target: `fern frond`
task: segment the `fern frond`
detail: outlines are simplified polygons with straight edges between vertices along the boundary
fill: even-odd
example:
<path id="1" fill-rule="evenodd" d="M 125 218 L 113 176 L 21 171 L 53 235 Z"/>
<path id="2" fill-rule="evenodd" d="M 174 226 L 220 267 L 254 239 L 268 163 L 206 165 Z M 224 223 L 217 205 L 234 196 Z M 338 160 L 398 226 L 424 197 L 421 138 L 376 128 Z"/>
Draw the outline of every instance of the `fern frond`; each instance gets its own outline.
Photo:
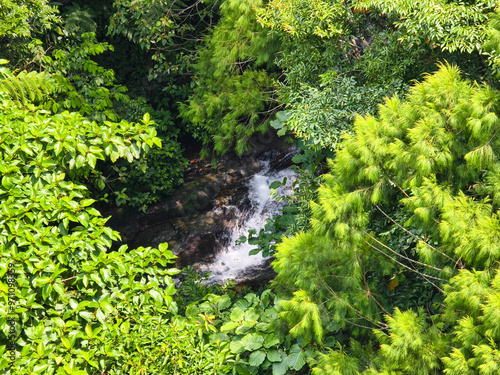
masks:
<path id="1" fill-rule="evenodd" d="M 8 76 L 0 81 L 0 91 L 7 95 L 17 106 L 26 106 L 29 102 L 34 103 L 43 101 L 45 95 L 55 91 L 56 86 L 50 75 L 43 73 L 23 71 L 14 76 Z"/>

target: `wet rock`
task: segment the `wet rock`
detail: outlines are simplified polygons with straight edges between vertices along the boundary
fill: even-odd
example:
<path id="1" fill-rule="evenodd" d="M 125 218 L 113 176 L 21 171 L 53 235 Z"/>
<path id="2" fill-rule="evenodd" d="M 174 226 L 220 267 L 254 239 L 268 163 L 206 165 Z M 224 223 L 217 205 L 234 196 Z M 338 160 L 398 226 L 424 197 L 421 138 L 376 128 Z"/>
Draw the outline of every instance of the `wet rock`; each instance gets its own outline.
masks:
<path id="1" fill-rule="evenodd" d="M 284 169 L 289 167 L 293 164 L 292 160 L 293 156 L 294 156 L 300 152 L 300 149 L 289 151 L 291 150 L 284 150 L 277 152 L 275 156 L 271 159 L 270 168 L 270 170 L 276 171 Z"/>
<path id="2" fill-rule="evenodd" d="M 178 253 L 178 258 L 176 262 L 176 266 L 180 268 L 185 267 L 195 262 L 205 258 L 213 253 L 214 250 L 217 246 L 216 236 L 212 231 L 207 233 L 197 233 L 189 235 L 184 244 L 182 252 Z"/>
<path id="3" fill-rule="evenodd" d="M 242 274 L 240 279 L 235 284 L 235 286 L 240 288 L 244 287 L 248 287 L 253 289 L 257 289 L 261 286 L 267 284 L 276 277 L 276 273 L 271 266 L 272 258 L 268 258 L 261 266 L 248 269 Z"/>

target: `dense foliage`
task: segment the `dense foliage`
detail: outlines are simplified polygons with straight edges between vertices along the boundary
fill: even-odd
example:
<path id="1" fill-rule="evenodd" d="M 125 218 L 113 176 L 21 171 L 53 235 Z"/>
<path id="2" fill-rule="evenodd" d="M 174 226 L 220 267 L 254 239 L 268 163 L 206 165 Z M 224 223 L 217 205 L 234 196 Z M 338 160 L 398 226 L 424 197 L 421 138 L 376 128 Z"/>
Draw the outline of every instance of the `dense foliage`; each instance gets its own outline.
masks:
<path id="1" fill-rule="evenodd" d="M 126 122 L 98 124 L 87 120 L 79 114 L 66 112 L 55 114 L 29 103 L 20 107 L 3 95 L 1 107 L 1 169 L 2 173 L 1 252 L 1 270 L 3 278 L 9 268 L 14 281 L 15 293 L 9 294 L 3 288 L 1 318 L 4 336 L 2 340 L 4 353 L 10 326 L 6 319 L 14 319 L 14 336 L 17 347 L 14 364 L 11 368 L 6 358 L 2 358 L 2 367 L 6 373 L 90 373 L 92 368 L 121 368 L 128 359 L 124 348 L 128 345 L 126 337 L 120 333 L 132 332 L 132 341 L 136 340 L 142 324 L 158 315 L 164 314 L 175 306 L 171 299 L 174 288 L 160 289 L 159 283 L 174 286 L 169 276 L 177 271 L 157 267 L 166 265 L 174 257 L 162 245 L 159 250 L 142 248 L 128 252 L 125 246 L 116 252 L 108 253 L 111 243 L 120 236 L 105 225 L 106 221 L 92 205 L 93 201 L 81 181 L 89 177 L 98 159 L 109 158 L 113 161 L 123 157 L 131 160 L 145 150 L 160 144 L 147 115 L 140 125 Z M 141 312 L 145 308 L 150 309 L 150 316 L 143 316 Z"/>
<path id="2" fill-rule="evenodd" d="M 0 368 L 6 374 L 385 374 L 499 374 L 500 217 L 499 212 L 500 94 L 497 90 L 500 17 L 494 1 L 278 0 L 138 0 L 4 1 L 0 8 Z M 177 287 L 171 277 L 181 272 L 171 267 L 175 257 L 166 247 L 110 250 L 119 236 L 93 206 L 97 199 L 112 204 L 127 204 L 144 210 L 183 183 L 184 147 L 211 157 L 233 152 L 240 156 L 255 149 L 255 138 L 269 131 L 295 138 L 300 152 L 292 158 L 298 177 L 282 214 L 268 220 L 266 227 L 239 239 L 258 246 L 250 253 L 274 257 L 275 281 L 259 290 L 236 291 L 232 285 L 206 286 L 203 278 L 191 269 L 182 272 Z"/>
<path id="3" fill-rule="evenodd" d="M 379 117 L 360 117 L 355 122 L 353 136 L 346 136 L 319 193 L 318 203 L 313 206 L 312 229 L 285 240 L 279 247 L 276 256 L 277 284 L 295 294 L 287 304 L 297 333 L 305 334 L 310 330 L 312 315 L 303 301 L 308 299 L 322 311 L 315 318 L 314 332 L 318 340 L 328 325 L 363 340 L 374 339 L 364 327 L 373 327 L 382 347 L 369 363 L 356 359 L 356 369 L 368 373 L 433 373 L 443 370 L 455 374 L 487 366 L 497 366 L 481 351 L 494 351 L 497 339 L 492 320 L 484 315 L 492 309 L 488 288 L 495 276 L 499 257 L 497 241 L 497 157 L 499 142 L 497 137 L 499 94 L 491 88 L 474 85 L 461 79 L 458 69 L 444 66 L 438 72 L 412 88 L 407 100 L 389 99 L 380 109 Z M 469 297 L 462 287 L 470 282 L 470 277 L 485 278 L 484 302 L 472 312 L 472 290 Z M 326 361 L 331 368 L 341 368 L 344 358 L 331 353 Z M 478 319 L 490 328 L 479 329 L 472 319 Z"/>
<path id="4" fill-rule="evenodd" d="M 197 74 L 194 93 L 185 104 L 181 105 L 181 115 L 194 125 L 193 134 L 202 140 L 205 145 L 212 145 L 216 154 L 223 154 L 234 149 L 239 156 L 251 148 L 250 139 L 257 132 L 264 133 L 267 128 L 273 105 L 272 98 L 274 54 L 279 50 L 279 45 L 274 37 L 258 24 L 255 11 L 263 7 L 262 0 L 239 1 L 229 0 L 223 2 L 220 7 L 221 19 L 211 33 L 205 39 L 205 46 L 200 51 L 197 67 Z M 209 156 L 208 148 L 205 148 L 203 154 Z"/>

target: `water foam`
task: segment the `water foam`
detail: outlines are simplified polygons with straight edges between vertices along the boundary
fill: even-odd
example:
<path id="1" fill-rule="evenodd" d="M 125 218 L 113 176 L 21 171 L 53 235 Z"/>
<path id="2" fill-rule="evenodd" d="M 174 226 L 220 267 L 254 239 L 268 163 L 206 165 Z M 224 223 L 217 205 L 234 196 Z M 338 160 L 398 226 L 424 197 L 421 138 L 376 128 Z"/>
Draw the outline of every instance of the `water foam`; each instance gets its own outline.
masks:
<path id="1" fill-rule="evenodd" d="M 261 266 L 266 260 L 260 253 L 256 255 L 250 256 L 248 252 L 257 246 L 246 243 L 236 246 L 236 241 L 242 236 L 247 236 L 250 229 L 254 229 L 257 232 L 265 226 L 267 219 L 278 213 L 283 206 L 285 202 L 279 202 L 277 198 L 272 199 L 270 186 L 273 181 L 282 181 L 287 178 L 286 185 L 276 189 L 279 196 L 290 195 L 292 192 L 292 186 L 296 175 L 294 171 L 290 169 L 286 169 L 278 171 L 270 171 L 269 160 L 261 161 L 262 169 L 249 180 L 248 185 L 249 190 L 248 197 L 251 203 L 250 211 L 241 213 L 235 226 L 228 235 L 229 239 L 227 247 L 219 251 L 212 263 L 200 265 L 200 270 L 211 273 L 208 283 L 221 283 L 230 279 L 238 280 L 241 275 L 250 269 Z"/>

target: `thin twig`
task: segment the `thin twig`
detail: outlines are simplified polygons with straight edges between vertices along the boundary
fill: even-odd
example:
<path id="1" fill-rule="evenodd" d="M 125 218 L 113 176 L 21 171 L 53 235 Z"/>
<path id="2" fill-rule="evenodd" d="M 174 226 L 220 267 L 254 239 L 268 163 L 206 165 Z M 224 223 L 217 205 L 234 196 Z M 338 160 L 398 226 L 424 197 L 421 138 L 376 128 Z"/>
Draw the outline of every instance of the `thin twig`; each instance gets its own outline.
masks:
<path id="1" fill-rule="evenodd" d="M 381 213 L 395 224 L 401 229 L 412 236 L 416 239 L 423 242 L 424 243 L 433 250 L 439 252 L 439 253 L 453 262 L 457 262 L 455 260 L 443 252 L 442 252 L 429 244 L 424 240 L 402 226 L 393 219 L 388 215 L 376 204 L 375 205 L 375 206 Z"/>
<path id="2" fill-rule="evenodd" d="M 319 279 L 323 285 L 324 285 L 334 298 L 340 301 L 355 312 L 355 313 L 363 319 L 364 319 L 376 326 L 380 327 L 382 329 L 387 329 L 388 325 L 382 322 L 376 322 L 372 319 L 363 314 L 358 310 L 352 306 L 346 301 L 337 296 L 336 292 L 321 278 L 319 278 Z"/>
<path id="3" fill-rule="evenodd" d="M 436 285 L 431 281 L 430 282 L 429 278 L 446 281 L 444 280 L 439 278 L 424 274 L 414 268 L 411 268 L 398 261 L 397 259 L 393 258 L 367 241 L 363 239 L 364 242 L 374 249 L 403 267 L 422 276 L 425 280 L 435 287 L 441 292 L 443 292 L 443 290 Z"/>
<path id="4" fill-rule="evenodd" d="M 388 246 L 384 244 L 372 236 L 367 232 L 363 230 L 361 230 L 364 234 L 371 238 L 371 239 L 377 243 L 390 251 L 396 255 L 412 263 L 413 263 L 433 269 L 441 272 L 444 270 L 418 261 L 405 256 L 397 252 Z M 438 278 L 435 278 L 442 281 L 446 281 L 446 280 Z"/>
<path id="5" fill-rule="evenodd" d="M 76 274 L 75 276 L 73 276 L 69 278 L 61 280 L 63 283 L 72 279 L 74 279 L 78 277 Z"/>

